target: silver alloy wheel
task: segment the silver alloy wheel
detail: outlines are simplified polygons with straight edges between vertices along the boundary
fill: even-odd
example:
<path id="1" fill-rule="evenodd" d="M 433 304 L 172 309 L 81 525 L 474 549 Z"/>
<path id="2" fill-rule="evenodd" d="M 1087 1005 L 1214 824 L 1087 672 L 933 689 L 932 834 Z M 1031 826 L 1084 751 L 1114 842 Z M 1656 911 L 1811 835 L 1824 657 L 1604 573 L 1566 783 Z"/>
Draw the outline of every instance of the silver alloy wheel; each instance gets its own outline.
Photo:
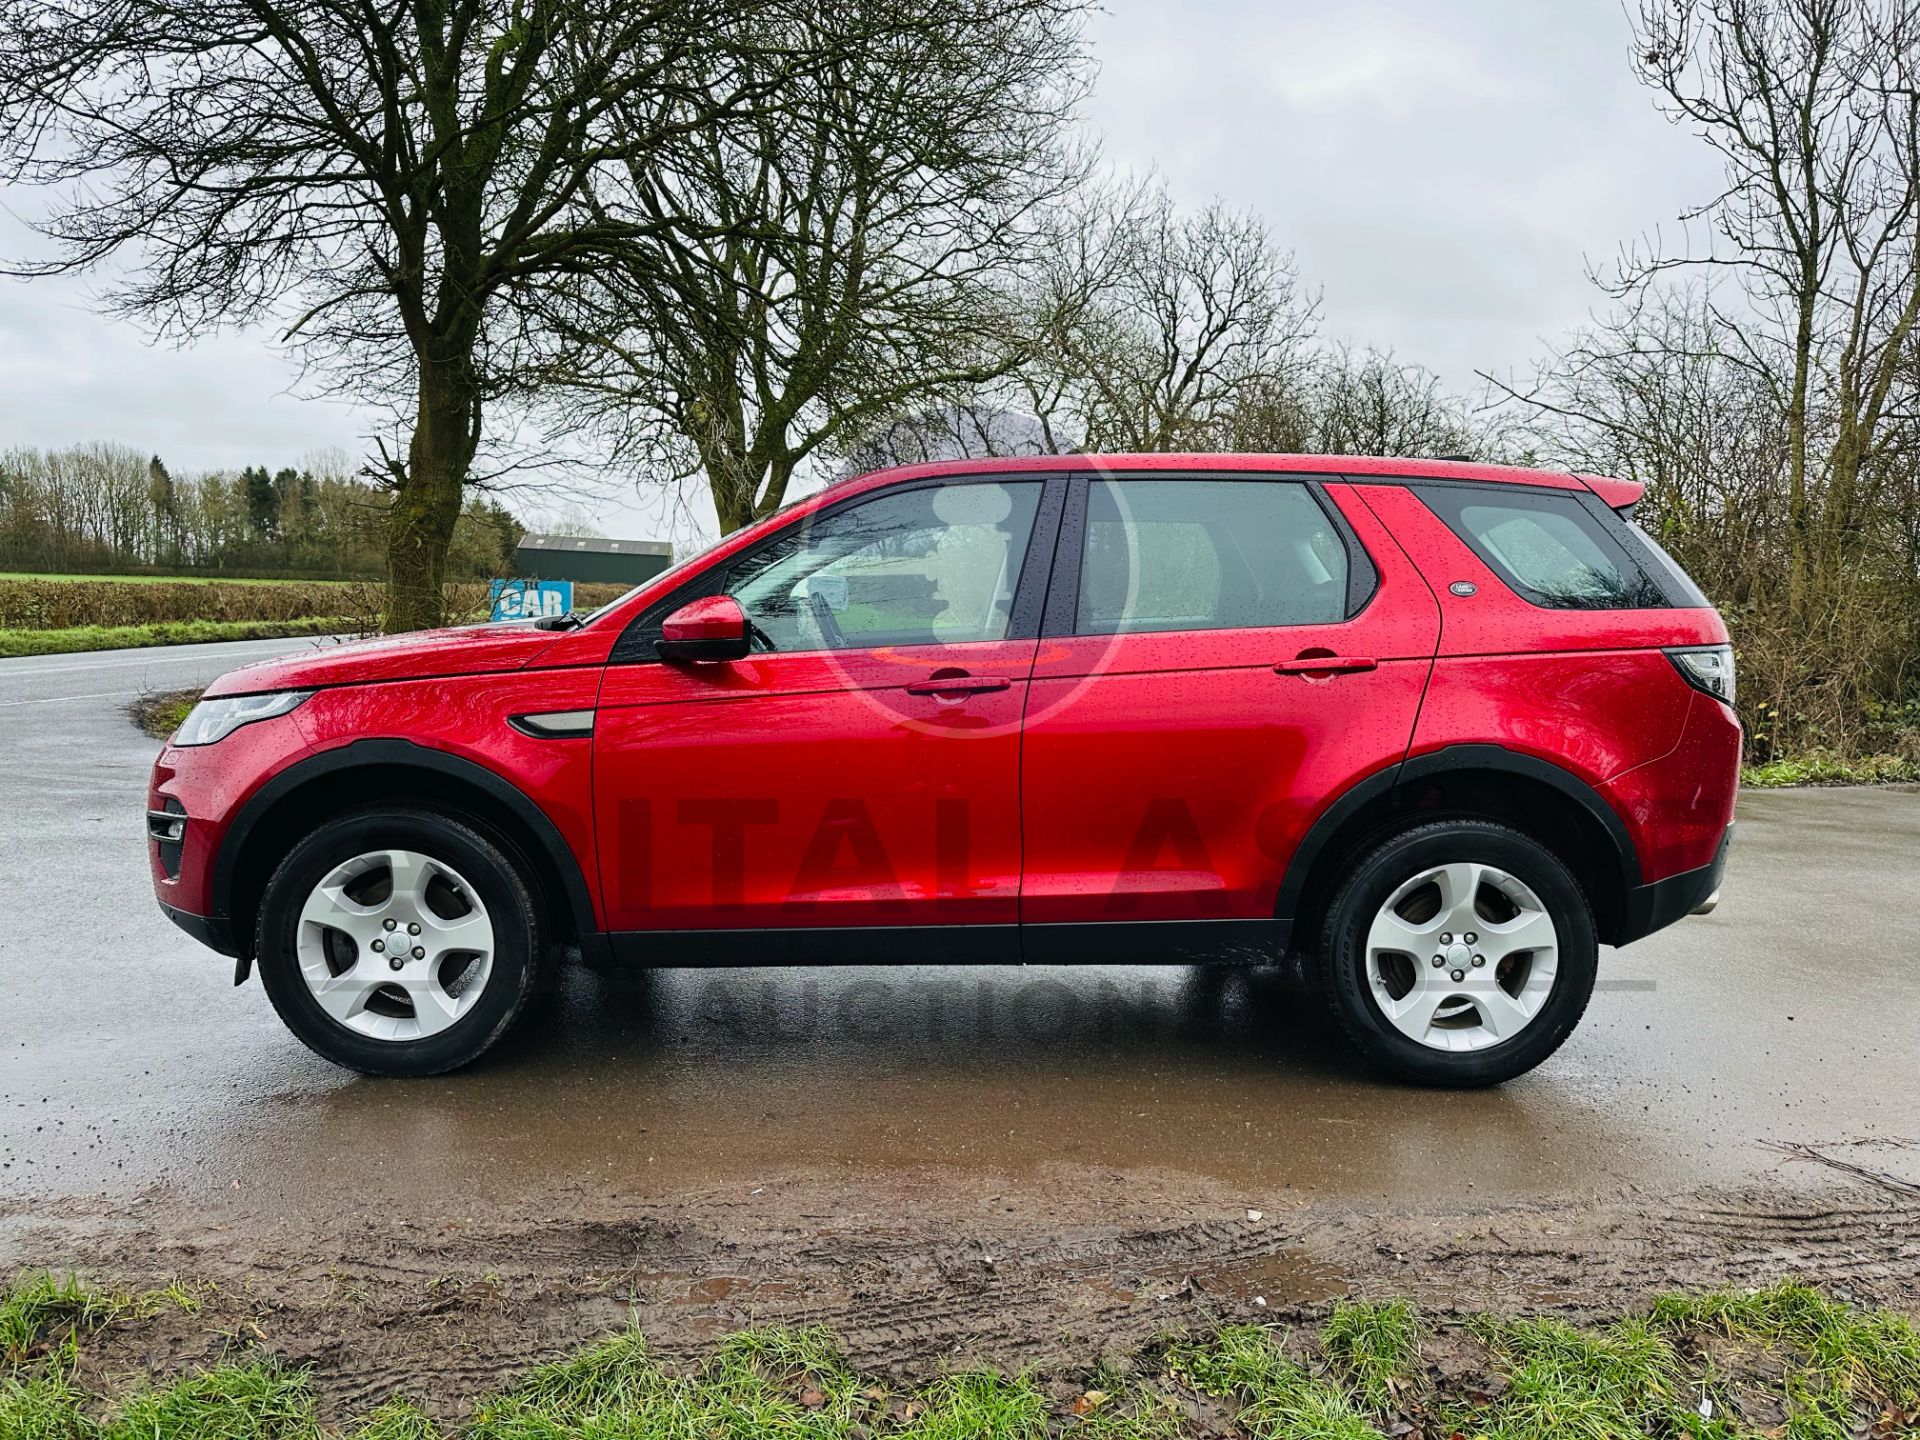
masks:
<path id="1" fill-rule="evenodd" d="M 1366 938 L 1366 975 L 1376 1003 L 1391 1025 L 1423 1046 L 1444 1051 L 1473 1051 L 1512 1039 L 1537 1017 L 1553 990 L 1558 960 L 1558 933 L 1552 918 L 1536 894 L 1516 877 L 1493 866 L 1475 862 L 1458 862 L 1426 869 L 1399 886 L 1377 912 Z"/>
<path id="2" fill-rule="evenodd" d="M 476 1004 L 492 971 L 495 931 L 476 889 L 446 863 L 411 850 L 389 849 L 362 854 L 337 866 L 314 887 L 301 909 L 296 947 L 301 973 L 315 1000 L 336 1022 L 365 1037 L 403 1043 L 436 1034 L 456 1022 Z"/>

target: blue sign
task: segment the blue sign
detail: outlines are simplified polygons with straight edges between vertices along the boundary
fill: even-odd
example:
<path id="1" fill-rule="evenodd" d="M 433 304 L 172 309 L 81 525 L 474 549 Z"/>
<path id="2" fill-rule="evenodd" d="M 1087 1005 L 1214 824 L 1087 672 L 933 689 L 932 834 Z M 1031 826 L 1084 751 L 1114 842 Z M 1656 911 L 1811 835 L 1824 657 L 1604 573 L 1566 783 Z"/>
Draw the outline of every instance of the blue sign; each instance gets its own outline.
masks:
<path id="1" fill-rule="evenodd" d="M 503 580 L 497 579 L 491 582 L 491 621 L 525 620 L 568 613 L 573 605 L 573 584 L 569 581 Z"/>

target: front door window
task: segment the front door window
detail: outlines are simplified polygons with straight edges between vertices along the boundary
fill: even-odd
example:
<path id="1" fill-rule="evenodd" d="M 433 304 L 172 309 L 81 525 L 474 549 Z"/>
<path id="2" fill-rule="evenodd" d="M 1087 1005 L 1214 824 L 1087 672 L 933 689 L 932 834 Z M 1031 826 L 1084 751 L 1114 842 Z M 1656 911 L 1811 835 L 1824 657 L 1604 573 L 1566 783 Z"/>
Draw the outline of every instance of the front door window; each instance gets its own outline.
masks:
<path id="1" fill-rule="evenodd" d="M 1014 594 L 1039 504 L 1041 482 L 951 484 L 891 493 L 801 524 L 738 563 L 724 588 L 739 601 L 756 630 L 756 647 L 779 653 L 998 641 L 1007 636 Z"/>

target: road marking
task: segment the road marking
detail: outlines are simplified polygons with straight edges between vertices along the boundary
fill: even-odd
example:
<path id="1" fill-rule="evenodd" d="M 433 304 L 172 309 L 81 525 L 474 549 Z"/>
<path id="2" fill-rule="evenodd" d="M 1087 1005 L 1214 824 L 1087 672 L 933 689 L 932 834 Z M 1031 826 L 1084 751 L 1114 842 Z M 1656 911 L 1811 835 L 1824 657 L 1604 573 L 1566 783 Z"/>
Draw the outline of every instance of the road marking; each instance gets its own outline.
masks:
<path id="1" fill-rule="evenodd" d="M 46 675 L 98 669 L 122 668 L 132 665 L 175 664 L 216 661 L 224 657 L 203 653 L 142 656 L 77 664 L 64 664 L 38 667 L 21 663 L 23 656 L 0 662 L 0 675 Z M 222 642 L 236 646 L 258 646 L 283 643 L 273 640 Z M 298 653 L 298 647 L 283 653 Z"/>
<path id="2" fill-rule="evenodd" d="M 102 698 L 131 698 L 143 693 L 138 691 L 126 692 L 95 692 L 90 694 L 43 697 L 11 701 L 0 701 L 0 709 L 30 704 L 55 703 Z"/>

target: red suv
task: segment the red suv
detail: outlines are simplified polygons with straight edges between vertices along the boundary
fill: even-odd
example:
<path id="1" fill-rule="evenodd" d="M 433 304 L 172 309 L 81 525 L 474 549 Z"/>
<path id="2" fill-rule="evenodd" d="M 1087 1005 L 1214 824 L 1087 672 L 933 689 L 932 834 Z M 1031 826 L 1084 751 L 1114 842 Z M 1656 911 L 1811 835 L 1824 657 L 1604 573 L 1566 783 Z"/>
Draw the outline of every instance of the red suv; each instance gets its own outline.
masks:
<path id="1" fill-rule="evenodd" d="M 1713 903 L 1728 847 L 1740 749 L 1728 632 L 1705 597 L 1630 518 L 1640 486 L 1618 480 L 1450 462 L 1283 456 L 1159 455 L 951 462 L 865 475 L 798 502 L 590 615 L 442 630 L 315 651 L 242 668 L 214 684 L 156 761 L 148 814 L 154 884 L 169 916 L 262 981 L 287 1026 L 321 1055 L 367 1073 L 421 1075 L 472 1061 L 512 1024 L 544 963 L 570 945 L 595 962 L 710 964 L 941 962 L 1274 962 L 1300 951 L 1356 1047 L 1395 1077 L 1470 1086 L 1518 1076 L 1560 1046 L 1589 1002 L 1599 943 L 1621 946 Z"/>

